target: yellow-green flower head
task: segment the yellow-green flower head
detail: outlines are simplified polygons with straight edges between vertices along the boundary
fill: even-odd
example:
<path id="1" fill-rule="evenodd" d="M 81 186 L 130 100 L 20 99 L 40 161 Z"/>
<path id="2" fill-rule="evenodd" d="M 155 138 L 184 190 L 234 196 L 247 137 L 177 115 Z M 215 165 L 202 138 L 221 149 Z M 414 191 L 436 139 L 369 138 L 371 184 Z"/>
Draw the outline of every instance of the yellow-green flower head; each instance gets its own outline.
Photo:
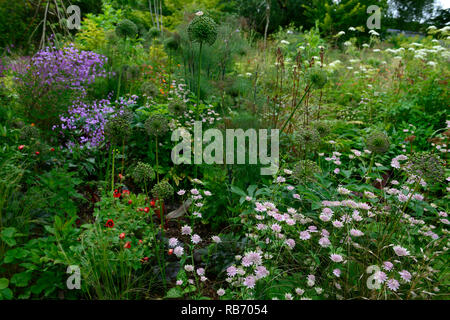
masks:
<path id="1" fill-rule="evenodd" d="M 151 136 L 157 137 L 162 136 L 168 131 L 169 127 L 168 125 L 168 121 L 165 116 L 161 115 L 158 114 L 150 117 L 146 120 L 145 124 L 145 128 L 148 134 Z"/>
<path id="2" fill-rule="evenodd" d="M 389 150 L 390 144 L 388 136 L 384 133 L 379 131 L 376 131 L 372 133 L 367 137 L 366 142 L 367 149 L 375 153 L 381 154 L 386 152 Z"/>
<path id="3" fill-rule="evenodd" d="M 411 156 L 406 166 L 408 172 L 429 181 L 442 181 L 445 177 L 445 167 L 443 162 L 438 155 L 427 152 L 419 152 L 421 153 L 416 153 Z"/>
<path id="4" fill-rule="evenodd" d="M 133 180 L 137 183 L 150 183 L 155 177 L 155 173 L 151 165 L 142 162 L 138 162 L 138 163 L 132 172 L 132 176 Z"/>
<path id="5" fill-rule="evenodd" d="M 155 185 L 151 190 L 153 197 L 160 199 L 168 199 L 173 196 L 174 190 L 172 186 L 165 180 L 163 180 Z"/>
<path id="6" fill-rule="evenodd" d="M 127 19 L 123 19 L 125 20 L 120 21 L 116 27 L 115 31 L 118 36 L 124 38 L 133 38 L 137 35 L 138 31 L 138 29 L 136 25 L 131 21 Z"/>
<path id="7" fill-rule="evenodd" d="M 213 19 L 207 16 L 202 13 L 200 16 L 199 12 L 194 19 L 190 23 L 187 30 L 190 41 L 195 42 L 202 43 L 206 43 L 210 45 L 214 44 L 217 38 L 217 25 Z"/>
<path id="8" fill-rule="evenodd" d="M 318 67 L 314 67 L 310 69 L 309 70 L 307 76 L 309 82 L 313 88 L 318 89 L 322 89 L 326 84 L 328 80 L 328 78 L 326 72 L 322 69 Z"/>
<path id="9" fill-rule="evenodd" d="M 300 149 L 305 150 L 311 151 L 315 150 L 319 147 L 321 142 L 321 138 L 319 132 L 314 128 L 301 128 L 295 132 L 295 140 L 298 145 Z"/>

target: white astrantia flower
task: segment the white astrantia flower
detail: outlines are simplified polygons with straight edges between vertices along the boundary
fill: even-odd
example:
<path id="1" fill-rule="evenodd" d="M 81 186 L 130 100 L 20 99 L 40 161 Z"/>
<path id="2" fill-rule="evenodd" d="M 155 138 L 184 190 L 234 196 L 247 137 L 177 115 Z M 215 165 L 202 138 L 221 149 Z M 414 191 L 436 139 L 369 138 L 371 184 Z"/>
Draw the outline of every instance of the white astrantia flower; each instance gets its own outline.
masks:
<path id="1" fill-rule="evenodd" d="M 201 11 L 197 11 L 199 12 L 196 12 L 197 17 L 198 16 L 202 16 L 204 13 Z"/>

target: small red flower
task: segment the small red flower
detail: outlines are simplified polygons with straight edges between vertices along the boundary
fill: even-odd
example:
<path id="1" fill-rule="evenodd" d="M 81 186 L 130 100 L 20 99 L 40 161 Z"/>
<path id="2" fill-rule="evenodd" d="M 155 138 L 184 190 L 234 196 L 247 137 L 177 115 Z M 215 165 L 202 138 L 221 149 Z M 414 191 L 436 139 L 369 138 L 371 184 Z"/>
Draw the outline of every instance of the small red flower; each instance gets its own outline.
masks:
<path id="1" fill-rule="evenodd" d="M 142 208 L 137 209 L 141 212 L 143 212 L 145 210 Z"/>
<path id="2" fill-rule="evenodd" d="M 125 177 L 121 174 L 118 175 L 118 176 L 120 180 L 123 180 L 124 178 Z"/>
<path id="3" fill-rule="evenodd" d="M 121 194 L 117 189 L 115 190 L 114 191 L 113 197 L 116 198 L 120 198 L 121 196 Z"/>
<path id="4" fill-rule="evenodd" d="M 20 145 L 18 148 L 19 150 L 23 150 L 23 149 L 25 146 L 24 145 Z"/>
<path id="5" fill-rule="evenodd" d="M 130 195 L 130 191 L 128 190 L 123 190 L 122 193 L 124 195 Z"/>
<path id="6" fill-rule="evenodd" d="M 55 151 L 55 148 L 51 148 L 50 151 L 53 152 Z"/>
<path id="7" fill-rule="evenodd" d="M 150 209 L 149 207 L 145 207 L 144 210 L 145 213 L 149 213 Z"/>
<path id="8" fill-rule="evenodd" d="M 120 239 L 124 239 L 125 237 L 125 233 L 121 233 L 119 236 Z"/>
<path id="9" fill-rule="evenodd" d="M 145 257 L 141 259 L 142 264 L 143 263 L 148 261 L 150 259 L 147 257 Z"/>
<path id="10" fill-rule="evenodd" d="M 155 200 L 151 200 L 150 202 L 150 206 L 153 207 L 155 207 L 155 203 L 156 204 Z"/>
<path id="11" fill-rule="evenodd" d="M 139 240 L 139 244 L 142 244 L 143 242 L 143 240 Z"/>
<path id="12" fill-rule="evenodd" d="M 131 247 L 131 242 L 129 241 L 127 241 L 124 246 L 125 249 L 130 249 Z"/>
<path id="13" fill-rule="evenodd" d="M 35 154 L 38 155 L 41 153 L 38 151 L 36 151 Z"/>
<path id="14" fill-rule="evenodd" d="M 112 219 L 108 219 L 110 220 L 107 220 L 106 225 L 106 227 L 113 228 L 114 226 L 114 221 Z"/>
<path id="15" fill-rule="evenodd" d="M 173 249 L 169 249 L 168 252 L 169 255 L 172 255 L 173 253 Z"/>
<path id="16" fill-rule="evenodd" d="M 132 204 L 132 200 L 128 200 L 128 204 L 131 205 Z"/>

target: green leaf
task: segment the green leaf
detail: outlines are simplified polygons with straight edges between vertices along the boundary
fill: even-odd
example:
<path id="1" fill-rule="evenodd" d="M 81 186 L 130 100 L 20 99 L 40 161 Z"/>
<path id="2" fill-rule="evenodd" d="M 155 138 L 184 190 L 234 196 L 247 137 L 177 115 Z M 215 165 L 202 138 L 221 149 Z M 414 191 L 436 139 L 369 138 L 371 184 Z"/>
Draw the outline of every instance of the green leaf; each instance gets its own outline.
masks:
<path id="1" fill-rule="evenodd" d="M 0 297 L 1 299 L 10 300 L 13 298 L 13 293 L 10 288 L 7 288 L 0 290 Z"/>
<path id="2" fill-rule="evenodd" d="M 16 242 L 14 238 L 16 233 L 16 229 L 12 227 L 8 227 L 10 228 L 6 228 L 0 233 L 0 237 L 7 245 L 12 247 L 13 246 L 17 243 Z"/>
<path id="3" fill-rule="evenodd" d="M 241 196 L 245 197 L 247 194 L 241 189 L 240 188 L 233 185 L 231 187 L 231 192 L 232 192 Z"/>
<path id="4" fill-rule="evenodd" d="M 18 287 L 26 287 L 31 279 L 32 275 L 32 273 L 27 271 L 25 272 L 14 274 L 12 278 L 11 279 L 11 284 L 13 284 L 17 286 Z"/>
<path id="5" fill-rule="evenodd" d="M 8 287 L 9 283 L 9 280 L 5 278 L 0 278 L 0 290 L 2 290 Z"/>
<path id="6" fill-rule="evenodd" d="M 169 290 L 166 295 L 166 298 L 179 298 L 183 297 L 183 294 L 179 288 L 175 287 Z"/>

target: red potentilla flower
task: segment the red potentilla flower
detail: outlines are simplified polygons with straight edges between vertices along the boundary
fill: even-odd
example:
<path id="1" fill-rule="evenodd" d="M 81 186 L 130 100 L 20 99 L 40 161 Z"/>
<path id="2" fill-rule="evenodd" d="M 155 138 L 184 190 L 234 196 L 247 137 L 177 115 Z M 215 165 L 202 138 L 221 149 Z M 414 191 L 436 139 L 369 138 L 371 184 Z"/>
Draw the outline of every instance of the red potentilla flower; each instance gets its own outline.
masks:
<path id="1" fill-rule="evenodd" d="M 106 227 L 113 228 L 114 226 L 114 221 L 112 219 L 108 219 L 110 220 L 107 220 L 106 225 Z"/>
<path id="2" fill-rule="evenodd" d="M 119 236 L 120 239 L 124 239 L 125 237 L 125 233 L 121 233 Z"/>
<path id="3" fill-rule="evenodd" d="M 141 212 L 143 212 L 145 210 L 142 208 L 137 209 Z"/>
<path id="4" fill-rule="evenodd" d="M 130 195 L 130 191 L 128 190 L 123 190 L 122 193 L 124 195 Z"/>
<path id="5" fill-rule="evenodd" d="M 131 242 L 129 241 L 127 241 L 124 246 L 125 249 L 130 249 L 131 247 Z"/>
<path id="6" fill-rule="evenodd" d="M 139 244 L 142 244 L 143 242 L 143 240 L 139 240 Z"/>
<path id="7" fill-rule="evenodd" d="M 142 264 L 143 263 L 148 261 L 150 259 L 147 257 L 145 257 L 141 259 Z"/>
<path id="8" fill-rule="evenodd" d="M 55 151 L 55 148 L 51 148 L 50 151 L 53 152 Z"/>
<path id="9" fill-rule="evenodd" d="M 155 200 L 151 200 L 150 202 L 150 206 L 153 207 L 155 207 L 155 203 L 156 204 Z"/>
<path id="10" fill-rule="evenodd" d="M 128 200 L 128 204 L 131 205 L 132 204 L 132 200 Z"/>
<path id="11" fill-rule="evenodd" d="M 168 252 L 169 255 L 172 255 L 173 253 L 173 249 L 169 249 Z"/>
<path id="12" fill-rule="evenodd" d="M 145 207 L 144 210 L 145 213 L 149 213 L 150 209 L 149 207 Z"/>
<path id="13" fill-rule="evenodd" d="M 121 174 L 118 175 L 118 176 L 120 180 L 123 180 L 124 178 L 125 177 Z"/>
<path id="14" fill-rule="evenodd" d="M 121 197 L 121 193 L 116 189 L 114 192 L 113 197 L 116 198 L 120 198 Z"/>
<path id="15" fill-rule="evenodd" d="M 35 154 L 38 155 L 41 153 L 38 151 L 36 151 Z"/>
<path id="16" fill-rule="evenodd" d="M 24 145 L 20 145 L 18 148 L 19 150 L 23 150 L 23 149 L 25 146 Z"/>

